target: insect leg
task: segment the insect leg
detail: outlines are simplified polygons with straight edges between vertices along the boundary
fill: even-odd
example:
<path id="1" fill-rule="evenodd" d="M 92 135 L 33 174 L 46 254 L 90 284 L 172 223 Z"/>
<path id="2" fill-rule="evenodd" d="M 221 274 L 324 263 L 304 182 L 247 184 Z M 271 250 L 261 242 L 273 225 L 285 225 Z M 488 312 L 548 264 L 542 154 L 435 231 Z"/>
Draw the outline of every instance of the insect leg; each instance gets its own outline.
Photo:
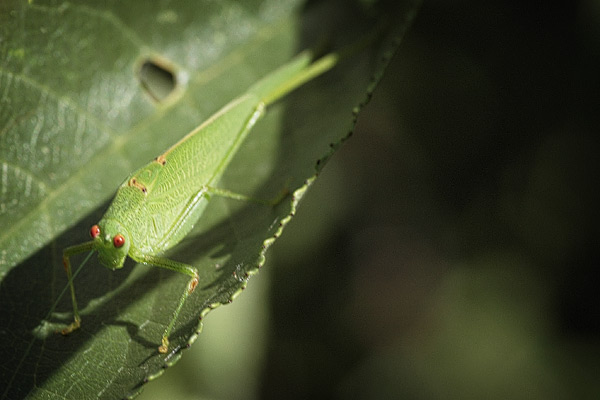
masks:
<path id="1" fill-rule="evenodd" d="M 272 206 L 274 206 L 281 202 L 290 192 L 286 189 L 282 190 L 277 196 L 272 199 L 268 200 L 259 199 L 249 196 L 229 191 L 229 190 L 206 186 L 206 193 L 216 196 L 228 198 L 236 200 L 251 202 Z"/>
<path id="2" fill-rule="evenodd" d="M 187 298 L 195 289 L 199 282 L 199 278 L 197 269 L 191 265 L 171 260 L 163 257 L 139 254 L 131 254 L 130 257 L 138 262 L 149 264 L 181 273 L 185 274 L 191 277 L 191 278 L 179 301 L 178 305 L 173 314 L 172 318 L 163 335 L 161 346 L 157 347 L 160 353 L 167 353 L 169 344 L 168 338 L 176 320 Z"/>
<path id="3" fill-rule="evenodd" d="M 88 251 L 93 250 L 94 242 L 90 241 L 84 243 L 66 248 L 63 252 L 63 264 L 67 274 L 68 281 L 70 288 L 73 307 L 74 321 L 67 327 L 60 332 L 64 335 L 67 335 L 80 327 L 81 323 L 81 319 L 79 315 L 72 275 L 70 257 L 76 254 Z"/>

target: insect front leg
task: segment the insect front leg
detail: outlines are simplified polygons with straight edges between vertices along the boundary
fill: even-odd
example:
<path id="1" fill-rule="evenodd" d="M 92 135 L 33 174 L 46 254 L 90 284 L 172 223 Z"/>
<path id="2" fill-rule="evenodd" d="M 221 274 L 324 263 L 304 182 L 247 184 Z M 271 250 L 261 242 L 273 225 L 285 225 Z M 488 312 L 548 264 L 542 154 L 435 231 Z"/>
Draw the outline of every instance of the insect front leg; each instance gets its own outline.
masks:
<path id="1" fill-rule="evenodd" d="M 169 344 L 168 338 L 176 320 L 188 296 L 194 291 L 197 286 L 199 281 L 199 277 L 197 269 L 191 265 L 156 256 L 131 254 L 131 258 L 138 262 L 149 264 L 181 273 L 185 274 L 191 277 L 186 288 L 183 292 L 170 322 L 165 330 L 162 338 L 162 342 L 158 349 L 159 353 L 167 353 Z"/>
<path id="2" fill-rule="evenodd" d="M 70 288 L 73 307 L 74 320 L 71 324 L 61 331 L 62 335 L 67 335 L 80 327 L 81 323 L 81 319 L 79 315 L 75 293 L 70 260 L 71 256 L 88 251 L 93 250 L 94 246 L 94 242 L 90 241 L 64 249 L 63 254 L 63 263 L 67 276 Z"/>

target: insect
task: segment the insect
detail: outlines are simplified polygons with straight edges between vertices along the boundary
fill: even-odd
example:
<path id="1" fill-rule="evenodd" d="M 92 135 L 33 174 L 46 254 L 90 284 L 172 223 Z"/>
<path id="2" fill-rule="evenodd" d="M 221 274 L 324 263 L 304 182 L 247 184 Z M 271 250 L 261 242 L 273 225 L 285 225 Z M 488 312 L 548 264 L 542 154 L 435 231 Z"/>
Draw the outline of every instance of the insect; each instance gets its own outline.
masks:
<path id="1" fill-rule="evenodd" d="M 313 62 L 309 52 L 303 52 L 292 60 L 253 85 L 242 95 L 232 101 L 162 154 L 127 177 L 118 189 L 110 206 L 99 222 L 90 229 L 92 240 L 63 249 L 63 261 L 69 283 L 73 307 L 74 321 L 61 332 L 66 335 L 78 329 L 81 324 L 72 275 L 70 257 L 79 253 L 95 250 L 102 265 L 113 270 L 122 268 L 127 256 L 140 263 L 156 266 L 187 275 L 189 280 L 165 330 L 158 351 L 165 354 L 168 350 L 170 333 L 186 300 L 199 283 L 198 270 L 194 266 L 162 257 L 162 253 L 176 245 L 188 234 L 207 206 L 210 196 L 218 196 L 248 201 L 246 196 L 215 187 L 224 170 L 254 125 L 265 112 L 266 107 L 303 84 L 333 67 L 337 61 L 337 55 L 329 54 Z"/>

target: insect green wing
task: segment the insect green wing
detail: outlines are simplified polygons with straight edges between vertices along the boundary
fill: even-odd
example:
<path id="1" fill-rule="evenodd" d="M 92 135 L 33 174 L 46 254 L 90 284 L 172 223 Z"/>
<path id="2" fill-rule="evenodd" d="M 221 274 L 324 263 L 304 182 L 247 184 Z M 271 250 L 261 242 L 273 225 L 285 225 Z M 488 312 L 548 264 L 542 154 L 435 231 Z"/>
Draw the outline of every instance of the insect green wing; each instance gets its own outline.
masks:
<path id="1" fill-rule="evenodd" d="M 186 139 L 170 149 L 158 158 L 162 161 L 152 163 L 160 169 L 152 184 L 148 186 L 144 203 L 140 208 L 140 214 L 148 217 L 137 221 L 137 225 L 144 228 L 135 230 L 133 237 L 134 243 L 139 243 L 139 249 L 146 254 L 156 254 L 172 247 L 185 237 L 204 210 L 207 204 L 207 191 L 216 184 L 233 155 L 262 112 L 258 109 L 258 100 L 252 96 L 244 95 L 231 103 L 195 130 Z"/>
<path id="2" fill-rule="evenodd" d="M 222 196 L 243 199 L 247 197 L 214 187 L 250 131 L 263 114 L 267 106 L 304 83 L 333 67 L 337 61 L 337 56 L 333 54 L 324 57 L 311 64 L 311 54 L 306 51 L 287 64 L 251 86 L 245 94 L 235 99 L 154 160 L 131 174 L 119 188 L 109 208 L 97 226 L 91 227 L 92 241 L 66 248 L 63 253 L 63 260 L 69 281 L 74 311 L 74 322 L 61 332 L 67 334 L 79 328 L 80 320 L 72 278 L 70 256 L 89 250 L 97 250 L 100 263 L 111 269 L 121 268 L 127 255 L 138 262 L 152 265 L 184 274 L 190 278 L 162 338 L 158 351 L 165 354 L 168 350 L 170 333 L 187 297 L 193 292 L 199 281 L 198 271 L 195 267 L 162 257 L 161 253 L 177 244 L 187 235 L 206 207 L 210 195 Z"/>

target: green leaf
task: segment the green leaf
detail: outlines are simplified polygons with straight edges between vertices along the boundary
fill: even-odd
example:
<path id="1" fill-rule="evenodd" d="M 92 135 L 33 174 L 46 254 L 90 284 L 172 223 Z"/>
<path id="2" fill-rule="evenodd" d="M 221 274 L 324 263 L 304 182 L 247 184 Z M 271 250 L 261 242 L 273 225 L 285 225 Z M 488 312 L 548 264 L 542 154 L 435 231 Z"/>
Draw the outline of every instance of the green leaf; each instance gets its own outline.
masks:
<path id="1" fill-rule="evenodd" d="M 5 1 L 0 4 L 0 260 L 0 398 L 120 398 L 135 394 L 144 383 L 178 360 L 183 350 L 196 339 L 202 317 L 211 309 L 231 301 L 263 263 L 266 250 L 294 214 L 299 201 L 327 159 L 351 131 L 361 102 L 371 90 L 397 42 L 386 45 L 389 25 L 402 32 L 413 13 L 397 8 L 383 20 L 377 12 L 353 3 L 317 3 L 302 11 L 299 0 L 248 2 L 176 2 L 160 7 L 153 2 L 29 2 Z M 190 236 L 169 254 L 172 258 L 198 266 L 202 281 L 185 305 L 171 336 L 170 354 L 162 355 L 155 351 L 188 277 L 133 263 L 114 273 L 102 267 L 93 256 L 75 280 L 83 327 L 66 338 L 53 332 L 73 319 L 69 296 L 63 295 L 66 282 L 61 257 L 63 247 L 87 240 L 89 227 L 99 219 L 118 185 L 132 170 L 148 162 L 256 81 L 305 48 L 346 49 L 357 42 L 364 44 L 330 73 L 308 84 L 269 109 L 265 118 L 256 126 L 220 182 L 221 187 L 267 199 L 286 187 L 295 194 L 275 208 L 214 198 Z M 75 268 L 83 257 L 72 261 Z"/>

